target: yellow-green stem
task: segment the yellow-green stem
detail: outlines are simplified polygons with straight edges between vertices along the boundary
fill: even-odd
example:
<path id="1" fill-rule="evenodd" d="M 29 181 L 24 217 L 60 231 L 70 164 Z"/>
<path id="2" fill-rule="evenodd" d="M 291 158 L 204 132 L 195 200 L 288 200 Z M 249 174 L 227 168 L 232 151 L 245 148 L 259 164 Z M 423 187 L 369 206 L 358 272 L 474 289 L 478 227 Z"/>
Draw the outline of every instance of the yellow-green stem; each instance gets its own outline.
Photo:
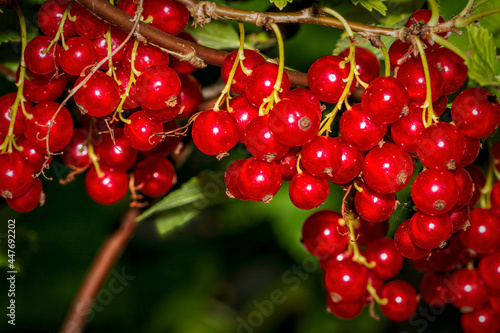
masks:
<path id="1" fill-rule="evenodd" d="M 279 93 L 281 90 L 281 85 L 284 71 L 285 55 L 284 48 L 284 44 L 281 32 L 277 24 L 273 23 L 271 26 L 276 36 L 278 44 L 279 58 L 278 69 L 278 73 L 273 90 L 271 94 L 263 103 L 267 103 L 265 110 L 263 112 L 264 114 L 268 114 L 274 105 L 275 102 L 279 102 Z"/>
<path id="2" fill-rule="evenodd" d="M 367 290 L 377 304 L 381 305 L 385 305 L 388 303 L 388 299 L 384 298 L 385 299 L 381 299 L 378 295 L 376 290 L 373 286 L 371 282 L 371 279 L 369 279 L 367 286 Z"/>
<path id="3" fill-rule="evenodd" d="M 385 76 L 390 76 L 390 59 L 387 48 L 383 42 L 381 40 L 381 48 L 384 58 L 385 72 Z"/>
<path id="4" fill-rule="evenodd" d="M 442 46 L 447 48 L 452 51 L 459 56 L 464 60 L 466 60 L 467 57 L 463 51 L 458 48 L 450 42 L 442 37 L 438 35 L 434 34 L 433 36 L 432 34 L 432 39 L 438 44 Z"/>
<path id="5" fill-rule="evenodd" d="M 58 29 L 54 38 L 49 45 L 44 51 L 45 53 L 49 52 L 53 45 L 58 42 L 59 39 L 61 39 L 61 42 L 64 49 L 67 50 L 68 48 L 65 42 L 64 35 L 64 25 L 66 20 L 70 14 L 69 15 L 72 5 L 72 1 L 70 1 L 67 6 L 59 23 Z"/>
<path id="6" fill-rule="evenodd" d="M 106 39 L 107 47 L 107 54 L 108 56 L 112 53 L 112 49 L 111 30 L 111 25 L 109 25 L 105 35 Z M 113 61 L 112 57 L 109 57 L 108 62 L 108 68 L 107 75 L 114 77 L 114 70 Z"/>
<path id="7" fill-rule="evenodd" d="M 491 15 L 500 13 L 500 8 L 495 8 L 490 10 L 489 10 L 467 17 L 460 17 L 455 19 L 455 27 L 460 28 L 464 27 L 472 23 L 481 18 Z"/>
<path id="8" fill-rule="evenodd" d="M 225 86 L 214 106 L 213 110 L 218 112 L 219 107 L 223 100 L 226 95 L 229 97 L 230 88 L 232 84 L 234 76 L 240 62 L 240 57 L 244 52 L 245 30 L 242 22 L 238 22 L 240 33 L 240 42 L 238 51 L 232 67 L 230 72 Z"/>
<path id="9" fill-rule="evenodd" d="M 354 228 L 353 221 L 346 213 L 344 219 L 347 219 L 349 229 L 350 233 L 349 237 L 350 237 L 349 247 L 353 250 L 353 255 L 352 260 L 370 269 L 374 268 L 376 264 L 375 262 L 368 262 L 364 256 L 361 253 L 357 244 L 356 240 L 356 236 Z"/>
<path id="10" fill-rule="evenodd" d="M 431 82 L 429 69 L 425 51 L 423 47 L 422 43 L 418 37 L 415 37 L 416 43 L 418 48 L 422 63 L 426 84 L 426 98 L 423 106 L 421 107 L 427 110 L 427 118 L 424 123 L 425 127 L 432 125 L 434 121 L 439 121 L 435 114 L 433 109 L 432 98 Z"/>
<path id="11" fill-rule="evenodd" d="M 436 0 L 428 0 L 428 5 L 430 9 L 432 12 L 431 17 L 428 22 L 427 25 L 432 27 L 433 26 L 437 25 L 439 22 L 439 8 L 437 4 Z"/>
<path id="12" fill-rule="evenodd" d="M 458 17 L 464 17 L 468 15 L 471 11 L 473 6 L 474 0 L 468 0 L 467 4 L 466 5 L 462 11 L 458 14 Z"/>
<path id="13" fill-rule="evenodd" d="M 330 8 L 326 7 L 320 7 L 319 9 L 325 13 L 335 17 L 336 18 L 341 22 L 345 29 L 348 34 L 349 37 L 354 37 L 354 34 L 352 30 L 347 22 L 344 17 L 334 10 Z"/>

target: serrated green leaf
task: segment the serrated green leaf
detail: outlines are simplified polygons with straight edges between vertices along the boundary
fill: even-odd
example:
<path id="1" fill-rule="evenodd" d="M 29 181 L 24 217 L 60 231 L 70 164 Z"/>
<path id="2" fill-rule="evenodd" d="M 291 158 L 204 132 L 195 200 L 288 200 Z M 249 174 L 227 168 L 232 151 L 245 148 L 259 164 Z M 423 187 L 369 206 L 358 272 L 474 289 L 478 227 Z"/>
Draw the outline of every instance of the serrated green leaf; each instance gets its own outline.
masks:
<path id="1" fill-rule="evenodd" d="M 469 43 L 470 55 L 465 62 L 468 67 L 468 76 L 482 86 L 490 85 L 500 87 L 500 78 L 496 75 L 498 67 L 498 61 L 496 57 L 496 47 L 492 36 L 487 29 L 481 26 L 469 25 L 467 28 L 469 39 Z"/>
<path id="2" fill-rule="evenodd" d="M 360 4 L 368 10 L 371 11 L 374 9 L 383 15 L 386 15 L 387 10 L 387 6 L 383 3 L 388 0 L 351 0 L 354 5 Z"/>
<path id="3" fill-rule="evenodd" d="M 202 44 L 207 47 L 223 50 L 233 50 L 239 48 L 239 35 L 232 24 L 220 21 L 215 21 L 213 20 L 202 27 L 196 27 L 190 26 L 186 27 L 185 31 L 190 34 Z"/>
<path id="4" fill-rule="evenodd" d="M 289 3 L 291 3 L 294 1 L 292 0 L 270 0 L 271 4 L 272 3 L 281 10 Z"/>
<path id="5" fill-rule="evenodd" d="M 158 231 L 160 235 L 164 236 L 177 227 L 181 227 L 190 221 L 208 207 L 215 204 L 220 203 L 228 199 L 225 193 L 225 187 L 223 179 L 223 173 L 218 174 L 212 171 L 206 171 L 184 183 L 181 188 L 174 191 L 169 194 L 138 217 L 138 222 L 148 219 L 152 219 L 156 225 Z"/>

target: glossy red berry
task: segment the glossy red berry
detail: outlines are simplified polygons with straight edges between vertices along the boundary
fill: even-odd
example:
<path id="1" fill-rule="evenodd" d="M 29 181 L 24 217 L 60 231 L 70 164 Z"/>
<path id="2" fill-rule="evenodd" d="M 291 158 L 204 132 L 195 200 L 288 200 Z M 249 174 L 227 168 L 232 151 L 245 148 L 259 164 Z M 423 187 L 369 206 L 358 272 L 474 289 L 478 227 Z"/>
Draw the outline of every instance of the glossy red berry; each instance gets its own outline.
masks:
<path id="1" fill-rule="evenodd" d="M 395 40 L 390 46 L 388 51 L 390 62 L 390 67 L 393 72 L 397 66 L 398 67 L 402 65 L 408 61 L 413 58 L 413 54 L 409 52 L 411 45 L 410 43 L 407 43 L 400 40 Z"/>
<path id="2" fill-rule="evenodd" d="M 0 97 L 0 136 L 7 136 L 9 129 L 13 113 L 12 112 L 12 108 L 15 102 L 17 94 L 15 93 L 8 93 Z M 31 115 L 32 105 L 28 102 L 24 102 L 20 101 L 16 112 L 15 121 L 12 134 L 17 137 L 23 135 L 25 127 L 25 121 L 26 119 L 23 112 L 21 103 L 24 103 L 24 106 L 27 113 Z"/>
<path id="3" fill-rule="evenodd" d="M 463 313 L 461 317 L 461 326 L 464 333 L 475 333 L 492 332 L 496 332 L 500 331 L 500 319 L 498 318 L 498 314 L 491 306 L 487 305 L 482 308 L 476 311 Z"/>
<path id="4" fill-rule="evenodd" d="M 451 220 L 448 214 L 442 214 L 438 216 L 432 216 L 419 212 L 418 212 L 412 217 L 409 230 L 412 242 L 419 247 L 426 249 L 432 249 L 436 248 L 451 237 L 453 228 Z"/>
<path id="5" fill-rule="evenodd" d="M 73 132 L 72 138 L 66 147 L 64 147 L 63 152 L 62 159 L 66 165 L 73 169 L 77 169 L 82 168 L 88 165 L 91 161 L 89 155 L 89 144 L 95 144 L 95 138 L 90 138 L 94 142 L 89 142 L 89 137 L 89 133 L 87 128 L 76 128 Z"/>
<path id="6" fill-rule="evenodd" d="M 383 194 L 372 189 L 367 185 L 358 181 L 357 182 L 362 191 L 356 190 L 354 202 L 356 210 L 361 217 L 366 220 L 372 222 L 382 222 L 389 218 L 395 208 L 395 193 Z"/>
<path id="7" fill-rule="evenodd" d="M 472 139 L 465 136 L 464 137 L 464 155 L 461 160 L 457 165 L 459 167 L 464 167 L 469 165 L 473 163 L 476 159 L 479 153 L 481 147 L 481 143 L 479 139 Z"/>
<path id="8" fill-rule="evenodd" d="M 348 63 L 341 69 L 340 63 L 344 61 L 344 58 L 339 56 L 323 56 L 315 61 L 308 70 L 307 77 L 309 87 L 314 94 L 322 101 L 329 103 L 337 103 L 345 87 L 343 79 L 347 78 L 350 68 L 350 64 Z M 355 88 L 353 84 L 351 88 Z"/>
<path id="9" fill-rule="evenodd" d="M 313 94 L 311 90 L 304 88 L 295 88 L 291 90 L 282 98 L 287 99 L 291 99 L 298 98 L 307 103 L 311 106 L 310 107 L 317 110 L 320 116 L 322 115 L 322 108 L 319 99 Z"/>
<path id="10" fill-rule="evenodd" d="M 43 34 L 49 37 L 54 38 L 56 35 L 59 28 L 60 22 L 63 16 L 68 4 L 67 2 L 56 0 L 46 0 L 41 6 L 39 12 L 38 10 L 37 19 L 38 25 Z M 74 22 L 67 17 L 66 17 L 63 28 L 63 33 L 66 40 L 72 37 L 76 34 Z"/>
<path id="11" fill-rule="evenodd" d="M 429 215 L 440 215 L 449 212 L 455 205 L 458 198 L 458 187 L 455 178 L 452 173 L 446 170 L 442 171 L 438 171 L 427 169 L 418 175 L 413 184 L 411 191 L 411 196 L 413 201 L 419 210 Z"/>
<path id="12" fill-rule="evenodd" d="M 265 63 L 265 59 L 258 52 L 251 50 L 245 50 L 243 51 L 245 59 L 243 61 L 243 65 L 246 69 L 251 71 L 254 68 L 259 65 Z M 232 84 L 231 85 L 231 91 L 241 95 L 245 94 L 245 82 L 248 75 L 249 74 L 245 74 L 241 68 L 239 64 L 234 75 Z M 227 55 L 224 60 L 221 66 L 221 77 L 226 84 L 229 76 L 229 75 L 237 56 L 238 50 L 235 50 Z"/>
<path id="13" fill-rule="evenodd" d="M 302 241 L 307 250 L 312 254 L 322 260 L 326 260 L 334 257 L 346 249 L 349 241 L 348 234 L 348 230 L 340 214 L 332 210 L 320 210 L 309 216 L 304 223 L 302 227 Z"/>
<path id="14" fill-rule="evenodd" d="M 248 99 L 254 106 L 259 107 L 264 101 L 264 99 L 268 98 L 274 90 L 274 86 L 278 75 L 278 65 L 269 62 L 265 62 L 253 68 L 251 73 L 245 81 L 245 94 Z M 281 99 L 289 90 L 291 83 L 287 73 L 283 71 L 283 75 L 281 85 L 281 89 L 279 95 Z"/>
<path id="15" fill-rule="evenodd" d="M 327 295 L 327 303 L 328 307 L 327 311 L 342 319 L 352 319 L 358 316 L 362 311 L 365 305 L 365 300 L 358 300 L 351 302 L 339 302 L 335 303 L 330 295 Z"/>
<path id="16" fill-rule="evenodd" d="M 400 67 L 397 76 L 398 80 L 404 85 L 408 93 L 410 102 L 424 103 L 426 96 L 426 82 L 422 62 L 420 58 L 416 58 L 408 61 Z M 434 65 L 429 65 L 429 69 L 431 89 L 432 101 L 436 101 L 442 94 L 442 79 L 439 71 Z"/>
<path id="17" fill-rule="evenodd" d="M 486 256 L 482 258 L 479 262 L 478 268 L 479 272 L 487 287 L 492 289 L 496 291 L 500 291 L 500 286 L 497 281 L 500 281 L 500 252 L 496 252 Z"/>
<path id="18" fill-rule="evenodd" d="M 226 152 L 234 147 L 238 141 L 240 129 L 234 117 L 226 110 L 215 111 L 211 109 L 201 112 L 193 123 L 192 132 L 193 140 L 196 146 L 204 153 L 208 155 L 215 155 Z"/>
<path id="19" fill-rule="evenodd" d="M 459 209 L 467 205 L 471 199 L 473 194 L 474 186 L 472 179 L 468 172 L 462 168 L 458 168 L 452 171 L 459 189 L 459 193 L 456 205 L 455 205 L 454 209 Z"/>
<path id="20" fill-rule="evenodd" d="M 155 65 L 160 65 L 169 66 L 169 55 L 158 48 L 155 45 L 139 43 L 135 54 L 134 69 L 141 73 L 149 67 Z M 131 70 L 131 64 L 134 48 L 132 47 L 128 47 L 124 55 L 123 67 L 129 74 Z"/>
<path id="21" fill-rule="evenodd" d="M 106 165 L 100 165 L 100 169 L 102 173 L 102 177 L 99 176 L 94 166 L 91 167 L 85 176 L 85 188 L 90 197 L 99 204 L 107 205 L 115 203 L 124 198 L 128 190 L 129 184 L 128 176 L 126 172 L 108 168 Z"/>
<path id="22" fill-rule="evenodd" d="M 369 243 L 366 248 L 364 254 L 367 262 L 375 262 L 375 266 L 371 271 L 378 277 L 383 280 L 386 280 L 394 278 L 402 268 L 404 260 L 402 255 L 397 250 L 392 239 L 383 237 L 375 240 Z"/>
<path id="23" fill-rule="evenodd" d="M 161 123 L 147 116 L 147 114 L 143 111 L 136 111 L 127 119 L 131 122 L 124 125 L 124 135 L 127 141 L 134 149 L 142 151 L 153 149 L 160 141 L 160 137 L 154 134 L 162 132 L 162 127 Z"/>
<path id="24" fill-rule="evenodd" d="M 37 172 L 41 170 L 46 160 L 48 164 L 52 161 L 52 155 L 48 160 L 46 154 L 38 152 L 28 140 L 24 137 L 19 137 L 16 142 L 16 145 L 23 148 L 21 152 L 20 152 L 23 157 L 33 166 L 34 172 Z"/>
<path id="25" fill-rule="evenodd" d="M 298 208 L 306 210 L 320 206 L 326 199 L 329 193 L 329 184 L 325 177 L 311 175 L 308 171 L 304 171 L 301 173 L 297 173 L 291 180 L 289 188 L 289 196 L 292 203 Z"/>
<path id="26" fill-rule="evenodd" d="M 26 67 L 32 72 L 36 74 L 43 75 L 47 74 L 52 73 L 56 70 L 57 64 L 57 57 L 59 50 L 58 44 L 54 45 L 46 52 L 53 39 L 47 36 L 37 36 L 28 42 L 25 49 L 25 59 Z"/>
<path id="27" fill-rule="evenodd" d="M 401 150 L 394 143 L 385 143 L 381 146 L 376 146 L 365 156 L 362 169 L 363 178 L 367 184 L 369 186 L 376 191 L 388 194 L 397 192 L 404 188 L 409 182 L 414 171 L 413 161 L 409 154 Z"/>
<path id="28" fill-rule="evenodd" d="M 467 205 L 466 206 L 458 209 L 454 208 L 448 213 L 452 222 L 453 228 L 453 233 L 455 233 L 461 230 L 469 219 L 470 211 L 470 207 L 471 206 Z"/>
<path id="29" fill-rule="evenodd" d="M 344 112 L 341 117 L 340 122 L 340 132 L 344 141 L 353 148 L 359 151 L 365 151 L 372 148 L 383 138 L 387 131 L 387 125 L 373 123 L 364 115 L 361 104 L 354 104 L 351 109 Z"/>
<path id="30" fill-rule="evenodd" d="M 229 110 L 237 122 L 240 128 L 240 134 L 239 141 L 242 142 L 244 141 L 244 130 L 249 123 L 251 121 L 259 115 L 259 110 L 251 104 L 245 96 L 236 96 L 231 99 L 229 103 Z"/>
<path id="31" fill-rule="evenodd" d="M 313 140 L 303 146 L 301 150 L 301 161 L 306 170 L 310 173 L 316 176 L 323 176 L 327 175 L 332 176 L 334 172 L 338 169 L 341 163 L 342 153 L 338 140 L 334 140 L 334 138 L 323 136 L 316 136 Z"/>
<path id="32" fill-rule="evenodd" d="M 439 70 L 443 81 L 443 89 L 442 93 L 446 95 L 454 93 L 460 89 L 465 82 L 467 78 L 468 69 L 462 58 L 448 48 L 442 47 L 432 52 L 428 57 L 428 62 Z"/>
<path id="33" fill-rule="evenodd" d="M 454 100 L 451 110 L 451 116 L 458 129 L 466 136 L 470 138 L 479 139 L 489 136 L 497 127 L 500 121 L 500 108 L 496 97 L 486 90 L 481 88 L 470 88 L 461 92 Z"/>
<path id="34" fill-rule="evenodd" d="M 447 95 L 444 94 L 431 104 L 433 104 L 433 108 L 434 114 L 438 117 L 439 117 L 443 114 L 447 107 L 448 102 Z"/>
<path id="35" fill-rule="evenodd" d="M 426 129 L 422 119 L 423 110 L 418 103 L 409 103 L 408 106 L 409 107 L 408 114 L 403 116 L 396 122 L 392 124 L 390 128 L 392 138 L 395 144 L 402 150 L 406 152 L 415 152 L 417 149 L 417 142 L 421 133 Z"/>
<path id="36" fill-rule="evenodd" d="M 86 69 L 95 64 L 97 57 L 94 45 L 89 39 L 81 37 L 73 37 L 66 41 L 67 49 L 60 46 L 57 60 L 63 71 L 71 75 L 78 76 Z"/>
<path id="37" fill-rule="evenodd" d="M 463 136 L 456 126 L 443 122 L 439 122 L 428 127 L 423 131 L 418 140 L 416 153 L 421 162 L 428 168 L 436 170 L 445 170 L 447 169 L 454 170 L 462 158 L 465 152 L 465 148 Z"/>
<path id="38" fill-rule="evenodd" d="M 240 170 L 238 187 L 242 195 L 252 201 L 262 201 L 266 203 L 270 201 L 275 194 L 277 193 L 281 186 L 282 179 L 279 167 L 276 163 L 263 161 L 255 158 L 250 158 L 242 165 Z"/>
<path id="39" fill-rule="evenodd" d="M 13 209 L 19 212 L 25 213 L 34 210 L 42 200 L 43 203 L 42 193 L 43 187 L 42 189 L 42 184 L 39 178 L 35 178 L 31 186 L 26 193 L 18 197 L 11 199 L 6 199 L 7 204 Z"/>
<path id="40" fill-rule="evenodd" d="M 484 283 L 477 269 L 460 269 L 452 274 L 449 280 L 450 282 L 450 288 L 453 292 L 454 296 L 451 301 L 454 306 L 463 311 L 470 311 L 480 309 L 488 300 L 488 294 Z"/>
<path id="41" fill-rule="evenodd" d="M 359 73 L 359 77 L 364 83 L 369 83 L 380 75 L 380 64 L 377 57 L 373 52 L 366 48 L 362 47 L 355 47 L 355 56 L 356 68 Z M 339 53 L 339 57 L 340 56 L 345 58 L 348 57 L 350 52 L 350 48 L 348 48 Z"/>
<path id="42" fill-rule="evenodd" d="M 14 198 L 19 197 L 29 190 L 33 182 L 33 166 L 18 152 L 14 152 L 12 153 L 8 153 L 0 154 L 0 196 L 4 198 Z"/>
<path id="43" fill-rule="evenodd" d="M 102 139 L 95 147 L 95 152 L 99 158 L 99 161 L 113 169 L 125 171 L 132 167 L 137 159 L 138 151 L 130 145 L 125 137 L 123 128 L 119 127 L 113 129 L 114 141 L 112 139 L 110 134 L 103 134 Z"/>
<path id="44" fill-rule="evenodd" d="M 362 168 L 364 157 L 364 153 L 354 149 L 347 144 L 345 142 L 341 137 L 336 137 L 332 139 L 337 143 L 341 151 L 341 157 L 340 164 L 338 168 L 332 175 L 327 178 L 334 183 L 339 184 L 343 184 L 348 182 L 354 179 L 360 172 Z"/>
<path id="45" fill-rule="evenodd" d="M 385 316 L 391 320 L 396 321 L 403 321 L 409 319 L 416 309 L 418 304 L 418 297 L 416 291 L 411 285 L 404 281 L 392 281 L 385 285 L 380 293 L 380 297 L 387 299 L 387 304 L 380 307 Z"/>
<path id="46" fill-rule="evenodd" d="M 368 281 L 368 270 L 363 266 L 351 260 L 344 260 L 344 261 L 332 263 L 325 272 L 325 285 L 328 292 L 335 302 L 353 302 L 360 299 L 365 294 Z"/>
<path id="47" fill-rule="evenodd" d="M 274 161 L 279 165 L 283 181 L 289 181 L 297 174 L 298 170 L 297 171 L 298 154 L 300 151 L 300 147 L 291 147 L 288 151 L 284 156 Z"/>
<path id="48" fill-rule="evenodd" d="M 226 187 L 226 193 L 229 197 L 234 198 L 241 200 L 247 200 L 241 193 L 238 187 L 239 177 L 240 170 L 242 165 L 246 162 L 246 159 L 240 159 L 231 163 L 227 168 L 224 175 L 224 180 Z"/>
<path id="49" fill-rule="evenodd" d="M 26 74 L 24 82 L 23 94 L 26 99 L 34 103 L 37 103 L 45 101 L 53 101 L 62 94 L 62 93 L 66 88 L 68 79 L 68 75 L 61 73 L 57 75 L 52 74 L 38 75 L 26 70 Z"/>
<path id="50" fill-rule="evenodd" d="M 114 79 L 103 72 L 97 70 L 91 77 L 74 95 L 74 99 L 78 107 L 83 113 L 87 113 L 94 117 L 103 117 L 114 111 L 120 102 L 120 91 L 117 83 Z M 86 77 L 81 77 L 76 81 L 75 86 L 79 85 Z"/>
<path id="51" fill-rule="evenodd" d="M 147 151 L 141 151 L 140 155 L 144 157 L 146 156 L 155 155 L 163 156 L 165 157 L 172 154 L 178 154 L 183 146 L 181 139 L 181 135 L 174 135 L 174 132 L 179 129 L 179 125 L 174 121 L 163 123 L 163 133 L 169 133 L 166 137 L 162 138 L 162 141 L 156 146 L 152 149 Z"/>
<path id="52" fill-rule="evenodd" d="M 179 34 L 186 27 L 189 20 L 189 10 L 181 4 L 172 0 L 152 0 L 144 3 L 143 16 L 146 18 L 150 16 L 153 18 L 150 24 L 156 28 L 174 36 Z"/>
<path id="53" fill-rule="evenodd" d="M 74 19 L 75 27 L 77 34 L 85 38 L 90 39 L 95 39 L 100 37 L 106 33 L 108 27 L 108 23 L 94 15 L 90 10 L 83 6 L 78 3 L 73 3 L 71 10 L 71 15 Z"/>
<path id="54" fill-rule="evenodd" d="M 399 80 L 394 77 L 379 77 L 372 81 L 364 93 L 361 101 L 363 112 L 371 121 L 377 124 L 391 124 L 399 120 L 403 115 L 408 113 L 408 106 L 409 98 L 404 85 Z"/>
<path id="55" fill-rule="evenodd" d="M 180 109 L 179 113 L 176 117 L 176 119 L 182 119 L 191 117 L 194 113 L 199 111 L 199 108 L 203 98 L 201 90 L 201 85 L 195 77 L 191 75 L 180 75 L 179 77 L 181 81 L 181 89 L 179 94 L 180 102 Z"/>
<path id="56" fill-rule="evenodd" d="M 101 35 L 100 37 L 91 41 L 93 42 L 97 57 L 96 62 L 98 63 L 108 56 L 108 44 L 106 35 Z M 127 36 L 128 35 L 124 31 L 112 26 L 110 32 L 111 52 L 113 52 L 123 43 Z M 115 53 L 112 57 L 112 63 L 115 68 L 123 63 L 128 63 L 123 60 L 127 47 L 123 47 Z M 109 70 L 109 61 L 105 61 L 100 68 L 105 70 Z"/>
<path id="57" fill-rule="evenodd" d="M 175 106 L 179 94 L 181 89 L 181 82 L 177 73 L 169 67 L 164 65 L 153 65 L 144 70 L 137 79 L 135 87 L 135 93 L 138 100 L 145 107 L 152 109 L 161 109 L 167 106 Z"/>
<path id="58" fill-rule="evenodd" d="M 430 253 L 430 250 L 421 248 L 414 244 L 411 238 L 410 233 L 410 228 L 411 220 L 406 220 L 400 224 L 396 230 L 394 237 L 395 246 L 401 255 L 409 259 L 417 259 L 422 258 L 426 256 Z"/>
<path id="59" fill-rule="evenodd" d="M 269 115 L 262 116 L 258 116 L 248 123 L 244 132 L 244 143 L 248 151 L 255 157 L 263 160 L 270 161 L 283 157 L 289 151 L 289 146 L 281 143 L 275 137 L 269 126 Z"/>
<path id="60" fill-rule="evenodd" d="M 470 226 L 464 231 L 460 233 L 460 240 L 465 246 L 481 254 L 488 254 L 497 249 L 500 245 L 500 218 L 492 209 L 475 208 L 471 210 L 469 218 Z"/>
<path id="61" fill-rule="evenodd" d="M 320 124 L 320 117 L 317 111 L 309 107 L 309 104 L 296 97 L 292 99 L 284 99 L 277 103 L 272 109 L 269 115 L 269 126 L 275 137 L 278 141 L 285 145 L 292 146 L 300 146 L 307 143 L 316 137 Z"/>
<path id="62" fill-rule="evenodd" d="M 117 81 L 120 94 L 121 95 L 125 94 L 130 78 L 130 73 L 127 73 L 123 67 L 124 66 L 119 66 L 115 68 L 115 74 Z M 132 83 L 127 96 L 123 105 L 122 108 L 126 110 L 139 108 L 141 105 L 137 99 L 135 92 L 135 83 Z"/>
<path id="63" fill-rule="evenodd" d="M 172 187 L 176 181 L 176 174 L 173 166 L 171 162 L 162 156 L 151 156 L 137 163 L 134 170 L 135 185 L 140 187 L 140 191 L 145 195 L 152 197 L 157 197 L 165 195 Z"/>
<path id="64" fill-rule="evenodd" d="M 25 128 L 25 136 L 30 142 L 36 150 L 43 154 L 47 154 L 47 149 L 52 153 L 59 151 L 69 143 L 73 133 L 73 121 L 69 112 L 66 108 L 55 102 L 48 101 L 37 104 L 32 110 L 33 118 L 26 121 Z"/>

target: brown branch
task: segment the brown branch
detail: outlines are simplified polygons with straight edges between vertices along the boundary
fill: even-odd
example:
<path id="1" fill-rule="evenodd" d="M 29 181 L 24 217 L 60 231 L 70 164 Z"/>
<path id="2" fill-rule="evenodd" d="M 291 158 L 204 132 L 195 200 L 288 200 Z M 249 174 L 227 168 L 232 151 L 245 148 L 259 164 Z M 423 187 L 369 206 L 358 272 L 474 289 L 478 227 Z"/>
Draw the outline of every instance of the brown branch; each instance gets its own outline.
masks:
<path id="1" fill-rule="evenodd" d="M 84 280 L 77 294 L 61 328 L 61 333 L 74 333 L 81 332 L 85 324 L 85 320 L 90 311 L 94 300 L 104 280 L 120 256 L 129 240 L 133 235 L 137 225 L 136 220 L 140 213 L 139 209 L 135 208 L 131 208 L 124 214 L 120 228 L 111 235 L 105 242 L 97 255 Z"/>

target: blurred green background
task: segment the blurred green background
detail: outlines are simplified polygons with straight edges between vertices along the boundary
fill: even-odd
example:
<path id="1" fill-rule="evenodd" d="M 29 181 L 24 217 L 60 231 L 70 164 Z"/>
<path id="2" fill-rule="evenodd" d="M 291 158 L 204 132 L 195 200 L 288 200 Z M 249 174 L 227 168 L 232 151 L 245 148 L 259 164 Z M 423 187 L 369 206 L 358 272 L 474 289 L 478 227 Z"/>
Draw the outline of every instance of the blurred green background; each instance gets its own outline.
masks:
<path id="1" fill-rule="evenodd" d="M 112 271 L 111 277 L 127 276 L 118 287 L 105 281 L 89 316 L 85 332 L 173 332 L 177 333 L 260 332 L 326 333 L 331 332 L 460 332 L 459 313 L 455 308 L 431 309 L 421 302 L 416 316 L 408 322 L 392 323 L 384 319 L 379 309 L 374 310 L 382 317 L 378 321 L 370 318 L 367 307 L 358 318 L 348 321 L 341 320 L 326 312 L 326 294 L 318 264 L 303 248 L 300 242 L 300 232 L 303 221 L 313 212 L 296 209 L 289 201 L 286 184 L 270 204 L 229 200 L 204 208 L 192 222 L 161 238 L 152 220 L 143 221 Z M 16 213 L 2 201 L 0 205 L 0 260 L 5 261 L 7 220 L 16 219 L 16 262 L 18 271 L 16 283 L 16 327 L 8 326 L 6 317 L 7 297 L 6 268 L 0 270 L 0 284 L 1 332 L 57 332 L 73 299 L 95 255 L 106 238 L 118 228 L 120 219 L 130 202 L 128 197 L 113 206 L 104 206 L 94 203 L 85 192 L 82 174 L 68 185 L 60 186 L 57 179 L 68 172 L 57 157 L 47 175 L 55 180 L 42 180 L 47 199 L 45 205 L 27 214 Z M 286 37 L 286 62 L 289 67 L 304 71 L 320 56 L 331 54 L 337 45 L 341 32 L 331 28 L 307 25 L 295 26 L 283 27 Z M 387 18 L 346 1 L 325 1 L 328 5 L 355 21 L 392 26 L 405 21 L 410 13 L 426 5 L 423 1 L 389 1 Z M 239 145 L 231 155 L 220 162 L 195 150 L 178 170 L 179 186 L 204 170 L 211 170 L 208 179 L 219 191 L 224 169 L 234 160 L 247 154 Z M 0 43 L 0 61 L 15 69 L 19 60 L 19 42 Z M 246 9 L 266 10 L 272 7 L 267 0 L 219 2 Z M 440 4 L 445 20 L 460 11 L 466 1 L 441 0 Z M 29 24 L 36 32 L 36 12 L 41 0 L 21 2 Z M 340 210 L 342 190 L 332 184 L 330 197 L 321 208 Z M 212 84 L 220 74 L 217 68 L 210 67 L 195 73 L 203 85 Z M 399 276 L 417 287 L 421 274 L 407 263 Z M 2 6 L 2 26 L 9 26 L 14 33 L 19 25 L 12 11 Z M 499 46 L 497 17 L 483 20 Z M 455 35 L 449 39 L 463 50 L 467 50 L 467 33 L 461 36 Z M 0 76 L 0 93 L 16 91 L 13 83 Z M 285 9 L 294 10 L 308 6 L 309 2 L 296 0 Z M 268 47 L 264 52 L 271 57 L 277 56 L 276 48 Z M 10 39 L 11 30 L 0 29 L 3 38 Z M 248 33 L 259 33 L 258 29 L 247 24 Z M 499 6 L 499 1 L 491 1 L 486 6 Z"/>

